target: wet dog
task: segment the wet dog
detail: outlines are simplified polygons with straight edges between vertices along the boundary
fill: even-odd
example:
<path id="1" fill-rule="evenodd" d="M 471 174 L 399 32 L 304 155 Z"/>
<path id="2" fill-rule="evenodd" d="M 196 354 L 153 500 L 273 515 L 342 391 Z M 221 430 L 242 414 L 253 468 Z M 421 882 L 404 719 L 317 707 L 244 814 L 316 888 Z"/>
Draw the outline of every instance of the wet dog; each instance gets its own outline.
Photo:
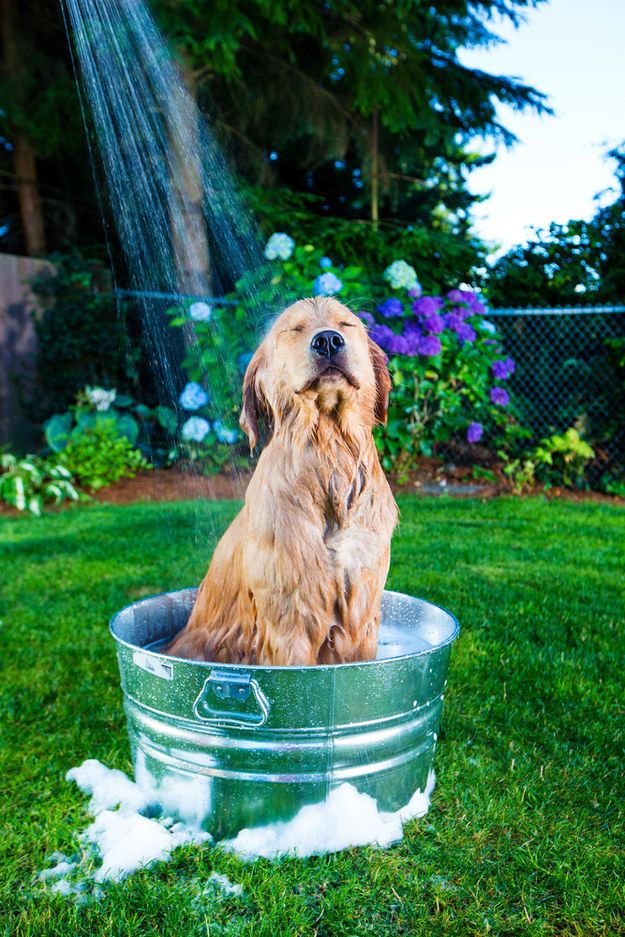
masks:
<path id="1" fill-rule="evenodd" d="M 391 538 L 398 512 L 378 458 L 372 434 L 374 423 L 385 423 L 390 383 L 385 354 L 369 337 L 361 320 L 334 298 L 315 298 L 297 302 L 278 317 L 250 361 L 245 377 L 241 423 L 253 450 L 264 428 L 269 438 L 249 485 L 244 506 L 218 544 L 188 623 L 167 648 L 171 655 L 200 660 L 278 666 L 355 662 L 376 657 L 381 598 L 389 566 Z"/>

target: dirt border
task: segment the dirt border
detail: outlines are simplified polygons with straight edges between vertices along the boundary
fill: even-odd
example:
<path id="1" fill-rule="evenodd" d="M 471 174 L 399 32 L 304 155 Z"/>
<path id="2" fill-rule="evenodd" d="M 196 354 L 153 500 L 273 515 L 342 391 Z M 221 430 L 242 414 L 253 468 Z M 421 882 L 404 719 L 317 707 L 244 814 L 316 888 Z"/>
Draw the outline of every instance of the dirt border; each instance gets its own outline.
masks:
<path id="1" fill-rule="evenodd" d="M 139 503 L 203 499 L 210 500 L 243 499 L 252 472 L 236 474 L 223 473 L 211 476 L 173 469 L 140 472 L 136 477 L 124 479 L 94 494 L 94 499 L 97 503 L 123 505 Z M 502 496 L 512 496 L 510 490 L 504 484 L 476 481 L 472 476 L 470 468 L 446 466 L 434 460 L 424 460 L 419 469 L 406 477 L 389 476 L 389 481 L 395 494 L 409 494 L 425 497 L 447 496 L 462 499 L 472 498 L 489 499 Z M 625 498 L 592 491 L 582 491 L 555 487 L 547 491 L 538 488 L 516 497 L 542 497 L 548 500 L 560 500 L 581 503 L 605 503 L 625 506 Z M 0 502 L 0 516 L 20 516 L 24 513 Z M 70 502 L 57 509 L 53 508 L 47 510 L 63 510 Z"/>

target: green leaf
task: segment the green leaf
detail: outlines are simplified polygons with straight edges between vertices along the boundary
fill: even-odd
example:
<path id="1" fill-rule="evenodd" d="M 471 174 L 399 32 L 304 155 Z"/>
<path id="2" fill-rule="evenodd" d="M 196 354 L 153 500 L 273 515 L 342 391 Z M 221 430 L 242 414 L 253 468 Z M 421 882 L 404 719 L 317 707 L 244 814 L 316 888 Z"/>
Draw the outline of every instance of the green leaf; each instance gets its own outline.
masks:
<path id="1" fill-rule="evenodd" d="M 136 444 L 139 434 L 139 425 L 132 415 L 126 413 L 121 415 L 116 422 L 116 427 L 120 435 L 122 435 L 126 437 L 132 445 Z"/>
<path id="2" fill-rule="evenodd" d="M 76 420 L 77 426 L 75 429 L 83 430 L 95 426 L 97 418 L 101 415 L 91 411 L 81 411 L 76 414 Z"/>
<path id="3" fill-rule="evenodd" d="M 126 395 L 117 394 L 114 401 L 115 405 L 116 406 L 124 408 L 131 407 L 134 402 L 133 398 Z"/>
<path id="4" fill-rule="evenodd" d="M 62 451 L 67 444 L 72 424 L 72 415 L 69 411 L 65 413 L 53 415 L 44 425 L 44 433 L 47 443 L 54 452 Z"/>
<path id="5" fill-rule="evenodd" d="M 160 426 L 167 432 L 172 435 L 176 434 L 177 426 L 177 420 L 175 412 L 171 408 L 160 405 L 154 409 L 154 414 Z"/>
<path id="6" fill-rule="evenodd" d="M 36 516 L 41 516 L 42 512 L 42 500 L 40 496 L 36 496 L 29 499 L 28 504 L 28 509 L 30 513 Z"/>

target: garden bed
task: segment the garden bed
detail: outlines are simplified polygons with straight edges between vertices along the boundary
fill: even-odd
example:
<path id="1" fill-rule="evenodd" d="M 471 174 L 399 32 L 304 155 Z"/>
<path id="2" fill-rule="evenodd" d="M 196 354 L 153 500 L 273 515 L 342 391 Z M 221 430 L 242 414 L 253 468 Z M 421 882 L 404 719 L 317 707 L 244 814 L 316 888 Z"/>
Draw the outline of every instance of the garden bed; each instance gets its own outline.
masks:
<path id="1" fill-rule="evenodd" d="M 130 504 L 150 502 L 168 502 L 194 500 L 243 500 L 252 472 L 231 472 L 209 475 L 175 469 L 156 469 L 137 473 L 136 477 L 123 479 L 94 493 L 95 501 L 106 504 Z M 472 467 L 446 464 L 438 460 L 423 457 L 417 469 L 401 476 L 389 474 L 389 481 L 395 494 L 412 494 L 420 496 L 447 496 L 455 498 L 476 498 L 486 499 L 510 495 L 510 490 L 503 477 L 494 482 L 474 479 Z M 625 498 L 592 491 L 554 487 L 548 490 L 539 486 L 519 497 L 540 497 L 577 502 L 605 503 L 625 506 Z M 21 514 L 16 509 L 0 501 L 0 515 L 15 516 Z M 66 501 L 59 508 L 49 507 L 48 511 L 54 512 L 75 506 L 74 502 Z"/>
<path id="2" fill-rule="evenodd" d="M 96 501 L 112 504 L 126 504 L 155 501 L 167 502 L 199 498 L 212 500 L 243 499 L 252 472 L 218 474 L 209 476 L 175 470 L 155 470 L 140 473 L 134 478 L 124 479 L 96 494 Z M 489 498 L 511 494 L 504 480 L 494 482 L 476 481 L 469 467 L 446 465 L 435 459 L 422 458 L 419 468 L 403 476 L 388 475 L 391 486 L 395 494 L 442 495 L 464 498 L 471 497 Z M 555 487 L 547 491 L 538 486 L 528 494 L 574 501 L 586 501 L 625 504 L 625 499 L 596 492 Z"/>

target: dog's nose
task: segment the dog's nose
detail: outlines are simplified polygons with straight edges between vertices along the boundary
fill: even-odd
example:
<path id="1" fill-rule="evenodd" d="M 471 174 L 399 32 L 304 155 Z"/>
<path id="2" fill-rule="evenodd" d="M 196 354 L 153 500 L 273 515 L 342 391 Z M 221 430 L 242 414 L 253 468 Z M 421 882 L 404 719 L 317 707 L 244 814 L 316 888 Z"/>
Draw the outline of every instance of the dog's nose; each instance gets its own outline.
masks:
<path id="1" fill-rule="evenodd" d="M 323 330 L 315 335 L 311 342 L 311 348 L 318 354 L 323 357 L 330 358 L 339 353 L 345 345 L 345 340 L 339 332 L 331 330 Z"/>

